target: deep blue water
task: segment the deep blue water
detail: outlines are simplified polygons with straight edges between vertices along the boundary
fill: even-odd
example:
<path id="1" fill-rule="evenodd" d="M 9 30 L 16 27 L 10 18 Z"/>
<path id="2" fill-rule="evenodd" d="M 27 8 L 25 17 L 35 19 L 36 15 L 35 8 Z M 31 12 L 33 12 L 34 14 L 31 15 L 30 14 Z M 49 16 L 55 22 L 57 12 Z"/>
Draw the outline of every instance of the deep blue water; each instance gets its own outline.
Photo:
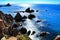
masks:
<path id="1" fill-rule="evenodd" d="M 60 4 L 32 4 L 33 6 L 30 5 L 31 9 L 38 10 L 40 11 L 37 13 L 32 13 L 35 14 L 38 18 L 39 19 L 45 20 L 47 21 L 43 23 L 48 24 L 48 26 L 44 28 L 43 27 L 43 31 L 47 31 L 51 33 L 51 34 L 46 37 L 46 40 L 50 40 L 49 39 L 51 40 L 55 38 L 54 37 L 57 35 L 57 31 L 60 35 Z M 0 11 L 1 11 L 6 14 L 11 14 L 13 17 L 17 14 L 13 13 L 13 12 L 17 10 L 22 10 L 23 9 L 24 11 L 26 8 L 19 5 L 13 5 L 9 7 L 0 7 Z M 42 30 L 40 27 L 39 30 Z M 45 40 L 45 38 L 42 39 Z M 46 10 L 47 10 L 47 11 L 46 12 Z M 32 29 L 33 31 L 33 28 Z M 52 39 L 50 39 L 50 38 L 51 38 Z M 22 9 L 21 9 L 21 8 L 22 8 Z"/>
<path id="2" fill-rule="evenodd" d="M 34 13 L 37 14 L 38 18 L 41 19 L 46 19 L 49 25 L 50 24 L 50 26 L 48 26 L 48 27 L 56 31 L 60 31 L 60 4 L 31 4 L 34 5 L 30 8 L 35 9 L 37 9 L 41 11 L 38 13 Z M 10 14 L 14 16 L 17 15 L 13 13 L 13 11 L 17 10 L 21 10 L 19 9 L 24 8 L 22 7 L 18 5 L 19 6 L 15 5 L 10 6 L 12 7 L 0 7 L 0 10 L 4 12 L 5 13 Z M 46 9 L 47 11 L 48 12 L 45 11 Z M 31 6 L 31 5 L 30 4 L 30 6 Z M 26 8 L 25 7 L 25 9 L 26 9 Z"/>
<path id="3" fill-rule="evenodd" d="M 34 9 L 38 9 L 42 11 L 38 13 L 38 18 L 41 19 L 46 19 L 49 24 L 51 24 L 49 27 L 54 30 L 56 31 L 60 31 L 60 4 L 37 4 L 33 6 Z M 49 10 L 47 12 L 43 10 Z"/>

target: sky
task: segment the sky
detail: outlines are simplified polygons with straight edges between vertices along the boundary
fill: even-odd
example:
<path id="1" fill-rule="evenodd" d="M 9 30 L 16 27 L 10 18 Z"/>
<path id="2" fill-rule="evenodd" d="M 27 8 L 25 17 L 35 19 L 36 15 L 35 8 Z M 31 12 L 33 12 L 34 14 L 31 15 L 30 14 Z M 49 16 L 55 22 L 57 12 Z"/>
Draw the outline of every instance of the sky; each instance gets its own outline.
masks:
<path id="1" fill-rule="evenodd" d="M 60 4 L 60 0 L 0 0 L 0 4 L 11 3 L 11 4 L 22 3 L 31 3 L 29 4 L 33 3 L 38 4 L 36 3 L 41 4 Z"/>

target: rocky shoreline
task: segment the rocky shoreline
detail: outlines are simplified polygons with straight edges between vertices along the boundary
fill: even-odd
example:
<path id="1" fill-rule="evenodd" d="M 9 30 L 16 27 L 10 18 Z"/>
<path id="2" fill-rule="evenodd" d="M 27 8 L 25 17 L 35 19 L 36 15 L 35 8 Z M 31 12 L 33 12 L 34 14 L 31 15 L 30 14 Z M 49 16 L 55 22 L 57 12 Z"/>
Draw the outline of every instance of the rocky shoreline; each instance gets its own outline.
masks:
<path id="1" fill-rule="evenodd" d="M 15 25 L 14 23 L 13 25 L 14 19 L 10 14 L 4 14 L 1 10 L 0 13 L 0 20 L 1 18 L 0 23 L 0 33 L 1 37 L 0 35 L 0 40 L 11 40 L 12 37 L 13 38 L 16 38 L 14 39 L 12 39 L 13 40 L 17 40 L 16 39 L 20 40 L 31 40 L 31 39 L 27 34 L 27 29 L 22 27 L 21 28 L 22 24 L 21 26 L 17 21 Z M 18 28 L 20 25 L 21 29 L 17 30 L 17 26 Z M 1 25 L 1 23 L 2 23 L 2 24 Z M 20 36 L 19 37 L 19 35 L 20 35 Z M 22 38 L 23 39 L 21 39 L 21 38 Z"/>

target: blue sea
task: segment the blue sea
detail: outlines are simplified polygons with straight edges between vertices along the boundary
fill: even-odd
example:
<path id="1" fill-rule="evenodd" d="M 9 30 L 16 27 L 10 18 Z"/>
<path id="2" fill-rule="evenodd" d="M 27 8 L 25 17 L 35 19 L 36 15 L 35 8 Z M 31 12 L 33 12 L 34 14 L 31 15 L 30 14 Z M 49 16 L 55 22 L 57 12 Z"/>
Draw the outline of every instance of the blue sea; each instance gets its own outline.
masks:
<path id="1" fill-rule="evenodd" d="M 39 10 L 39 12 L 37 13 L 32 13 L 32 14 L 36 15 L 37 18 L 43 20 L 47 20 L 43 22 L 45 25 L 48 25 L 46 26 L 45 27 L 41 29 L 39 26 L 38 30 L 39 28 L 39 32 L 40 30 L 44 31 L 48 31 L 52 33 L 50 34 L 49 38 L 45 39 L 42 40 L 47 40 L 51 37 L 51 39 L 49 40 L 53 40 L 51 36 L 51 34 L 53 37 L 56 33 L 57 35 L 60 34 L 60 4 L 30 4 L 29 8 L 30 6 L 30 8 L 35 10 Z M 0 11 L 4 11 L 2 12 L 6 14 L 11 14 L 13 17 L 17 14 L 12 12 L 14 11 L 20 10 L 24 10 L 29 7 L 25 7 L 15 4 L 17 5 L 13 4 L 12 5 L 11 7 L 0 7 Z M 47 11 L 46 12 L 46 10 L 47 10 Z M 34 21 L 34 23 L 35 23 L 35 22 Z M 36 26 L 36 28 L 37 28 L 37 27 Z M 53 34 L 54 34 L 54 35 L 53 36 Z"/>
<path id="2" fill-rule="evenodd" d="M 56 31 L 60 31 L 60 4 L 36 4 L 34 8 L 33 6 L 34 9 L 44 10 L 39 13 L 38 14 L 39 19 L 46 19 L 47 20 L 49 24 L 51 24 L 50 28 Z M 45 10 L 49 10 L 47 12 L 43 11 Z"/>

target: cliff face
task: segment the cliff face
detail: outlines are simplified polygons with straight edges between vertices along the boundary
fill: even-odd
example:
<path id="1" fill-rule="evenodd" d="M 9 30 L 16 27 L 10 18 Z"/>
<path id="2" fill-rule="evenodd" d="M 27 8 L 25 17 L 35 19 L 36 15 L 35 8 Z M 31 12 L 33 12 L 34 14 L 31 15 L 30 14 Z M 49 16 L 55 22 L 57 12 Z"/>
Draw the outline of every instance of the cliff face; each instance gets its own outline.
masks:
<path id="1" fill-rule="evenodd" d="M 19 40 L 21 39 L 21 40 L 31 40 L 31 38 L 26 33 L 27 33 L 27 29 L 26 28 L 23 28 L 21 27 L 21 30 L 17 30 L 18 26 L 23 26 L 18 23 L 18 22 L 21 22 L 19 20 L 21 20 L 22 18 L 19 14 L 16 16 L 16 20 L 15 21 L 16 22 L 15 26 L 13 23 L 14 21 L 13 20 L 15 19 L 10 14 L 5 14 L 2 11 L 0 11 L 0 18 L 1 20 L 0 20 L 0 24 L 1 26 L 0 26 L 0 31 L 2 31 L 2 32 L 0 32 L 0 38 L 1 40 L 3 39 L 4 40 L 6 39 L 7 40 L 8 37 L 8 40 L 11 40 L 11 39 L 13 40 L 16 40 L 14 38 L 12 39 L 11 35 L 12 36 L 18 39 Z M 20 35 L 17 34 L 20 32 Z M 18 22 L 16 22 L 18 20 Z M 2 27 L 2 26 L 4 26 Z M 4 35 L 2 36 L 2 35 Z M 20 19 L 19 19 L 20 18 Z M 18 24 L 19 24 L 19 25 Z M 26 30 L 26 31 L 25 31 Z M 25 33 L 24 32 L 25 32 Z M 3 33 L 3 34 L 2 34 Z M 23 33 L 24 33 L 24 34 Z M 25 34 L 26 34 L 26 35 Z M 1 38 L 2 38 L 2 39 Z"/>
<path id="2" fill-rule="evenodd" d="M 14 23 L 13 22 L 13 17 L 9 14 L 4 14 L 1 10 L 0 12 L 0 19 L 2 19 L 6 25 Z"/>

